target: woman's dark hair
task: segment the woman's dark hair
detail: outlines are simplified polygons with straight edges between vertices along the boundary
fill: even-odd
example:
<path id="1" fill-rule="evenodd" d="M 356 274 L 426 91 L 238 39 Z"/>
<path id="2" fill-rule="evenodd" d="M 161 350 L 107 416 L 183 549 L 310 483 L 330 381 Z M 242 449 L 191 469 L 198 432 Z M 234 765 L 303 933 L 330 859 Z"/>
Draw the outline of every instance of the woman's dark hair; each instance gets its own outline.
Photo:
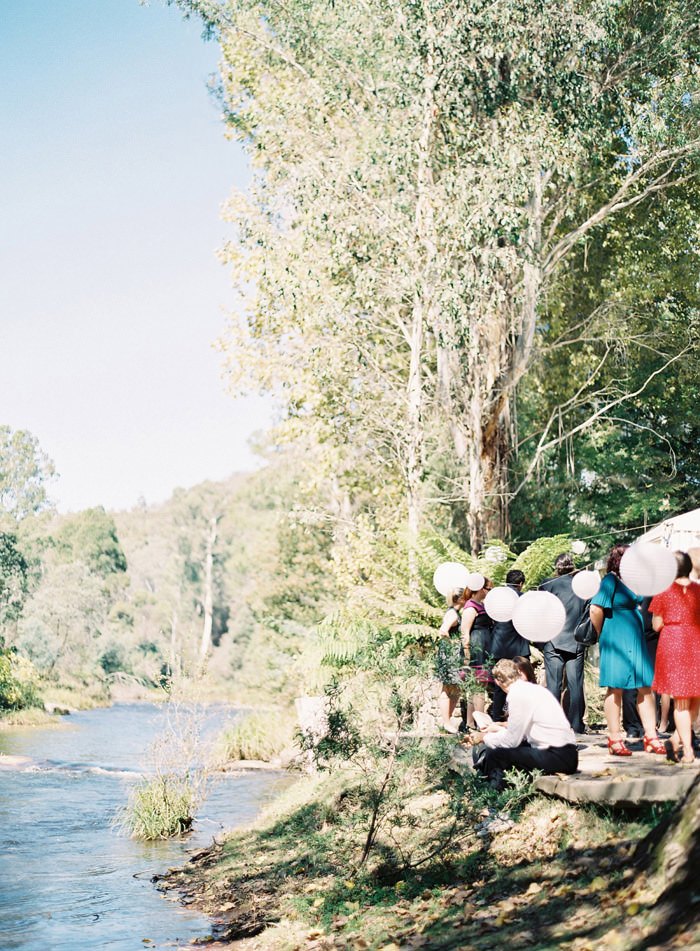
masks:
<path id="1" fill-rule="evenodd" d="M 558 576 L 560 576 L 572 573 L 576 568 L 573 557 L 571 553 L 567 552 L 558 555 L 555 560 L 555 570 Z"/>
<path id="2" fill-rule="evenodd" d="M 529 659 L 522 656 L 517 656 L 513 658 L 513 662 L 521 673 L 523 673 L 528 681 L 532 683 L 536 683 L 536 678 L 534 669 Z"/>
<path id="3" fill-rule="evenodd" d="M 687 553 L 680 551 L 676 551 L 674 552 L 676 559 L 677 567 L 676 578 L 687 578 L 689 577 L 693 567 L 692 561 L 690 557 Z"/>
<path id="4" fill-rule="evenodd" d="M 506 584 L 511 585 L 515 585 L 524 584 L 525 580 L 525 574 L 521 570 L 517 569 L 511 569 L 506 575 Z"/>
<path id="5" fill-rule="evenodd" d="M 606 567 L 606 571 L 619 577 L 619 572 L 620 562 L 624 554 L 630 546 L 622 544 L 615 544 L 612 548 L 609 554 Z"/>

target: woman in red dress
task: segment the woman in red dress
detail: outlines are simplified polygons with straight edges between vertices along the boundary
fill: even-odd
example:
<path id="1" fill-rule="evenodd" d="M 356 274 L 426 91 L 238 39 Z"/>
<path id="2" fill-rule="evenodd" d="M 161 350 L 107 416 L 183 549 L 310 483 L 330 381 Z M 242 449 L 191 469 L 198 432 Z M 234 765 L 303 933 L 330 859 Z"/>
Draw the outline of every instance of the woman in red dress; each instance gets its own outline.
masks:
<path id="1" fill-rule="evenodd" d="M 692 568 L 691 558 L 685 553 L 676 551 L 677 567 L 677 578 L 667 590 L 652 599 L 649 609 L 653 615 L 653 628 L 660 633 L 657 651 L 653 688 L 658 693 L 668 693 L 674 698 L 676 730 L 670 740 L 675 753 L 683 749 L 682 763 L 694 763 L 692 724 L 700 709 L 700 585 L 693 583 L 689 578 Z"/>

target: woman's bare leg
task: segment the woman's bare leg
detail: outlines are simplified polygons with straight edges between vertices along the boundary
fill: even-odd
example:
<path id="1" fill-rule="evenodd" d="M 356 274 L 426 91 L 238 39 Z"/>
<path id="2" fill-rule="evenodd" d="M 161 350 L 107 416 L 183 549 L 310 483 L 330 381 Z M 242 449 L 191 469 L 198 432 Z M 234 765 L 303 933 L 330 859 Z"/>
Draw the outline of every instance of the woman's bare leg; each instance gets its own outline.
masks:
<path id="1" fill-rule="evenodd" d="M 459 689 L 450 685 L 443 684 L 441 692 L 438 698 L 438 709 L 443 727 L 450 732 L 457 732 L 451 724 L 451 719 L 455 709 L 459 696 Z"/>
<path id="2" fill-rule="evenodd" d="M 669 694 L 661 694 L 659 732 L 668 732 L 670 710 L 671 698 Z"/>
<path id="3" fill-rule="evenodd" d="M 676 732 L 683 747 L 683 762 L 689 762 L 694 759 L 694 754 L 692 742 L 692 729 L 691 710 L 692 698 L 674 698 L 675 702 L 675 711 L 674 715 L 676 726 Z"/>
<path id="4" fill-rule="evenodd" d="M 608 688 L 604 703 L 604 710 L 607 724 L 608 736 L 612 741 L 621 739 L 621 713 L 622 689 Z"/>
<path id="5" fill-rule="evenodd" d="M 657 737 L 655 699 L 650 687 L 638 689 L 637 700 L 637 706 L 640 719 L 644 728 L 645 737 Z"/>

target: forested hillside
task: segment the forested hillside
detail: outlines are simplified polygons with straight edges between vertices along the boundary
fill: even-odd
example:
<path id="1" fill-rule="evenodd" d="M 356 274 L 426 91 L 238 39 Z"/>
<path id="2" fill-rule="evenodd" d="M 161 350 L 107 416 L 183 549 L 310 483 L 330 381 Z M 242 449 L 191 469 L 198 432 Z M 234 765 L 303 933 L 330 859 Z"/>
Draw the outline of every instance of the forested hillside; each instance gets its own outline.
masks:
<path id="1" fill-rule="evenodd" d="M 43 498 L 35 511 L 12 522 L 8 515 L 2 538 L 3 616 L 0 631 L 6 647 L 32 663 L 36 681 L 54 682 L 107 698 L 113 684 L 133 683 L 149 687 L 166 686 L 173 676 L 201 678 L 200 691 L 241 697 L 258 690 L 262 682 L 276 691 L 292 692 L 293 662 L 307 633 L 327 610 L 331 586 L 329 567 L 331 535 L 328 528 L 309 523 L 302 467 L 291 452 L 257 472 L 177 491 L 166 504 L 110 514 L 98 507 L 69 515 L 56 515 Z"/>

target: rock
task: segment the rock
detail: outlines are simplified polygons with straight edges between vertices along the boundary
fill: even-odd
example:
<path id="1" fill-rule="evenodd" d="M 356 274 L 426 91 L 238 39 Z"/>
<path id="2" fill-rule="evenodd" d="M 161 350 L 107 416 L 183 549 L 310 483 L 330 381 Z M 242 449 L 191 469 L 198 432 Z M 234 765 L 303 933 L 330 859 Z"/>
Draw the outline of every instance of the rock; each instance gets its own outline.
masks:
<path id="1" fill-rule="evenodd" d="M 73 709 L 61 706 L 48 702 L 44 703 L 44 711 L 51 715 L 62 716 L 66 716 L 77 711 Z"/>

